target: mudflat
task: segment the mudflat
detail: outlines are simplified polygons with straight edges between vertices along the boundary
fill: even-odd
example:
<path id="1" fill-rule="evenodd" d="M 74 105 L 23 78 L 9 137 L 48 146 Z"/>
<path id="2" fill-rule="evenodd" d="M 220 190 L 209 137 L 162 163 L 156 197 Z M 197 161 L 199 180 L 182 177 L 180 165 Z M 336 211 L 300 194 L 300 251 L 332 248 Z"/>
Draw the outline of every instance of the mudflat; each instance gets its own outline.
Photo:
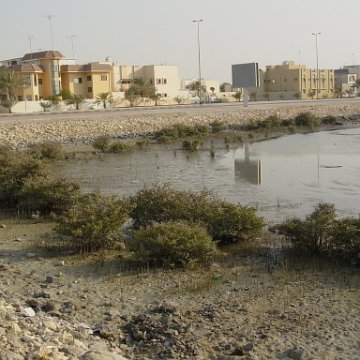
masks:
<path id="1" fill-rule="evenodd" d="M 261 247 L 256 250 L 243 248 L 229 256 L 220 258 L 206 267 L 189 270 L 140 269 L 132 266 L 120 252 L 90 255 L 61 255 L 44 251 L 43 242 L 52 237 L 52 224 L 38 220 L 1 220 L 0 237 L 0 359 L 229 359 L 360 359 L 360 272 L 358 267 L 339 266 L 324 260 L 304 258 L 289 260 L 267 246 Z"/>

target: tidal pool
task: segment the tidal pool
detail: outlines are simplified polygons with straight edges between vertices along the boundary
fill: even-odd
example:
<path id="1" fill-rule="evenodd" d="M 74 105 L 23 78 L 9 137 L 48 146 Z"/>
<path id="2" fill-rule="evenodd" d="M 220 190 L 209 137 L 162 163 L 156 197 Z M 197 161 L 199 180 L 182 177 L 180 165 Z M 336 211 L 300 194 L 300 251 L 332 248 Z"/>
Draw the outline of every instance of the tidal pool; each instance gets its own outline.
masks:
<path id="1" fill-rule="evenodd" d="M 295 216 L 303 217 L 311 212 L 314 206 L 320 202 L 329 202 L 335 204 L 339 216 L 360 216 L 360 129 L 345 129 L 334 131 L 287 135 L 274 139 L 242 145 L 229 150 L 225 149 L 222 141 L 217 142 L 215 157 L 213 160 L 208 149 L 191 153 L 177 149 L 173 146 L 156 146 L 147 151 L 138 151 L 122 154 L 104 154 L 96 158 L 66 161 L 56 169 L 58 176 L 78 182 L 84 191 L 100 190 L 106 193 L 125 195 L 133 194 L 145 185 L 168 182 L 177 188 L 198 191 L 205 187 L 212 190 L 220 197 L 235 203 L 257 206 L 259 214 L 264 216 L 268 222 L 278 222 L 288 217 Z"/>

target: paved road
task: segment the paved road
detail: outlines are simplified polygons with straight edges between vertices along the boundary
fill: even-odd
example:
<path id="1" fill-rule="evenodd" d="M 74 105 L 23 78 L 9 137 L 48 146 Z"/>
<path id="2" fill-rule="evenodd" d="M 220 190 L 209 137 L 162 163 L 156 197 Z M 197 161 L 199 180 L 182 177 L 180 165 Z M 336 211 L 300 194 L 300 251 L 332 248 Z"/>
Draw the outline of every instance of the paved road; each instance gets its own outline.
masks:
<path id="1" fill-rule="evenodd" d="M 210 104 L 180 105 L 125 108 L 119 108 L 111 110 L 99 110 L 83 111 L 61 112 L 38 113 L 26 114 L 0 114 L 0 123 L 16 122 L 26 120 L 36 121 L 47 120 L 75 118 L 95 118 L 101 116 L 111 117 L 132 116 L 152 116 L 156 114 L 193 113 L 192 114 L 231 112 L 251 112 L 255 110 L 268 109 L 273 109 L 287 107 L 305 107 L 328 106 L 339 105 L 343 106 L 348 105 L 360 105 L 360 97 L 348 99 L 346 98 L 332 99 L 310 100 L 278 101 L 269 101 L 250 102 L 248 107 L 244 107 L 242 102 Z"/>

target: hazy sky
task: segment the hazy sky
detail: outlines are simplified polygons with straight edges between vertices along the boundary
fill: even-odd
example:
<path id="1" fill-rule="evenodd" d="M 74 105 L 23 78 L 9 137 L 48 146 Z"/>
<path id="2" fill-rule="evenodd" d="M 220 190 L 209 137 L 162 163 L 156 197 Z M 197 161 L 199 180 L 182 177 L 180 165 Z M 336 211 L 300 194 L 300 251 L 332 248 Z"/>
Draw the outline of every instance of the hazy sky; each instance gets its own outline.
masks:
<path id="1" fill-rule="evenodd" d="M 321 32 L 318 38 L 319 66 L 323 68 L 337 68 L 347 64 L 360 64 L 359 18 L 360 10 L 360 0 L 349 0 L 342 2 L 338 0 L 259 0 L 255 1 L 247 0 L 97 0 L 0 0 L 1 7 L 0 20 L 1 33 L 0 42 L 0 59 L 18 57 L 30 51 L 28 37 L 32 36 L 32 51 L 51 49 L 50 23 L 46 15 L 53 15 L 52 22 L 54 48 L 60 50 L 66 57 L 72 57 L 71 35 L 77 35 L 73 39 L 75 57 L 78 63 L 102 60 L 108 55 L 120 63 L 141 65 L 167 63 L 178 64 L 181 78 L 194 78 L 198 75 L 197 26 L 191 20 L 201 18 L 205 20 L 200 24 L 201 60 L 203 78 L 231 81 L 231 64 L 258 61 L 261 68 L 271 64 L 279 64 L 286 60 L 293 60 L 311 67 L 316 67 L 315 32 Z"/>

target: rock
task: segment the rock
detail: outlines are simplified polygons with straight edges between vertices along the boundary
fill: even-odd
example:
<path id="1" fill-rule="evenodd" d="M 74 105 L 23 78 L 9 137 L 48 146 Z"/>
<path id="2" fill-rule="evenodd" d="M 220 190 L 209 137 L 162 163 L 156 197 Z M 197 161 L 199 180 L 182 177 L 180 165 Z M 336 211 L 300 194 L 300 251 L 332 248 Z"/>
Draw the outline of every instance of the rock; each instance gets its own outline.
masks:
<path id="1" fill-rule="evenodd" d="M 36 315 L 36 314 L 32 307 L 29 307 L 22 309 L 22 314 L 26 317 L 32 317 Z"/>
<path id="2" fill-rule="evenodd" d="M 286 352 L 286 356 L 291 359 L 299 360 L 302 359 L 304 353 L 304 349 L 301 347 L 295 347 L 291 349 L 288 349 Z"/>
<path id="3" fill-rule="evenodd" d="M 6 229 L 6 225 L 4 224 L 0 224 L 0 228 Z"/>
<path id="4" fill-rule="evenodd" d="M 77 359 L 82 360 L 126 360 L 123 356 L 115 353 L 113 353 L 106 351 L 102 351 L 90 350 L 83 354 Z"/>
<path id="5" fill-rule="evenodd" d="M 48 275 L 45 280 L 45 282 L 49 284 L 54 282 L 54 278 L 53 277 Z"/>

